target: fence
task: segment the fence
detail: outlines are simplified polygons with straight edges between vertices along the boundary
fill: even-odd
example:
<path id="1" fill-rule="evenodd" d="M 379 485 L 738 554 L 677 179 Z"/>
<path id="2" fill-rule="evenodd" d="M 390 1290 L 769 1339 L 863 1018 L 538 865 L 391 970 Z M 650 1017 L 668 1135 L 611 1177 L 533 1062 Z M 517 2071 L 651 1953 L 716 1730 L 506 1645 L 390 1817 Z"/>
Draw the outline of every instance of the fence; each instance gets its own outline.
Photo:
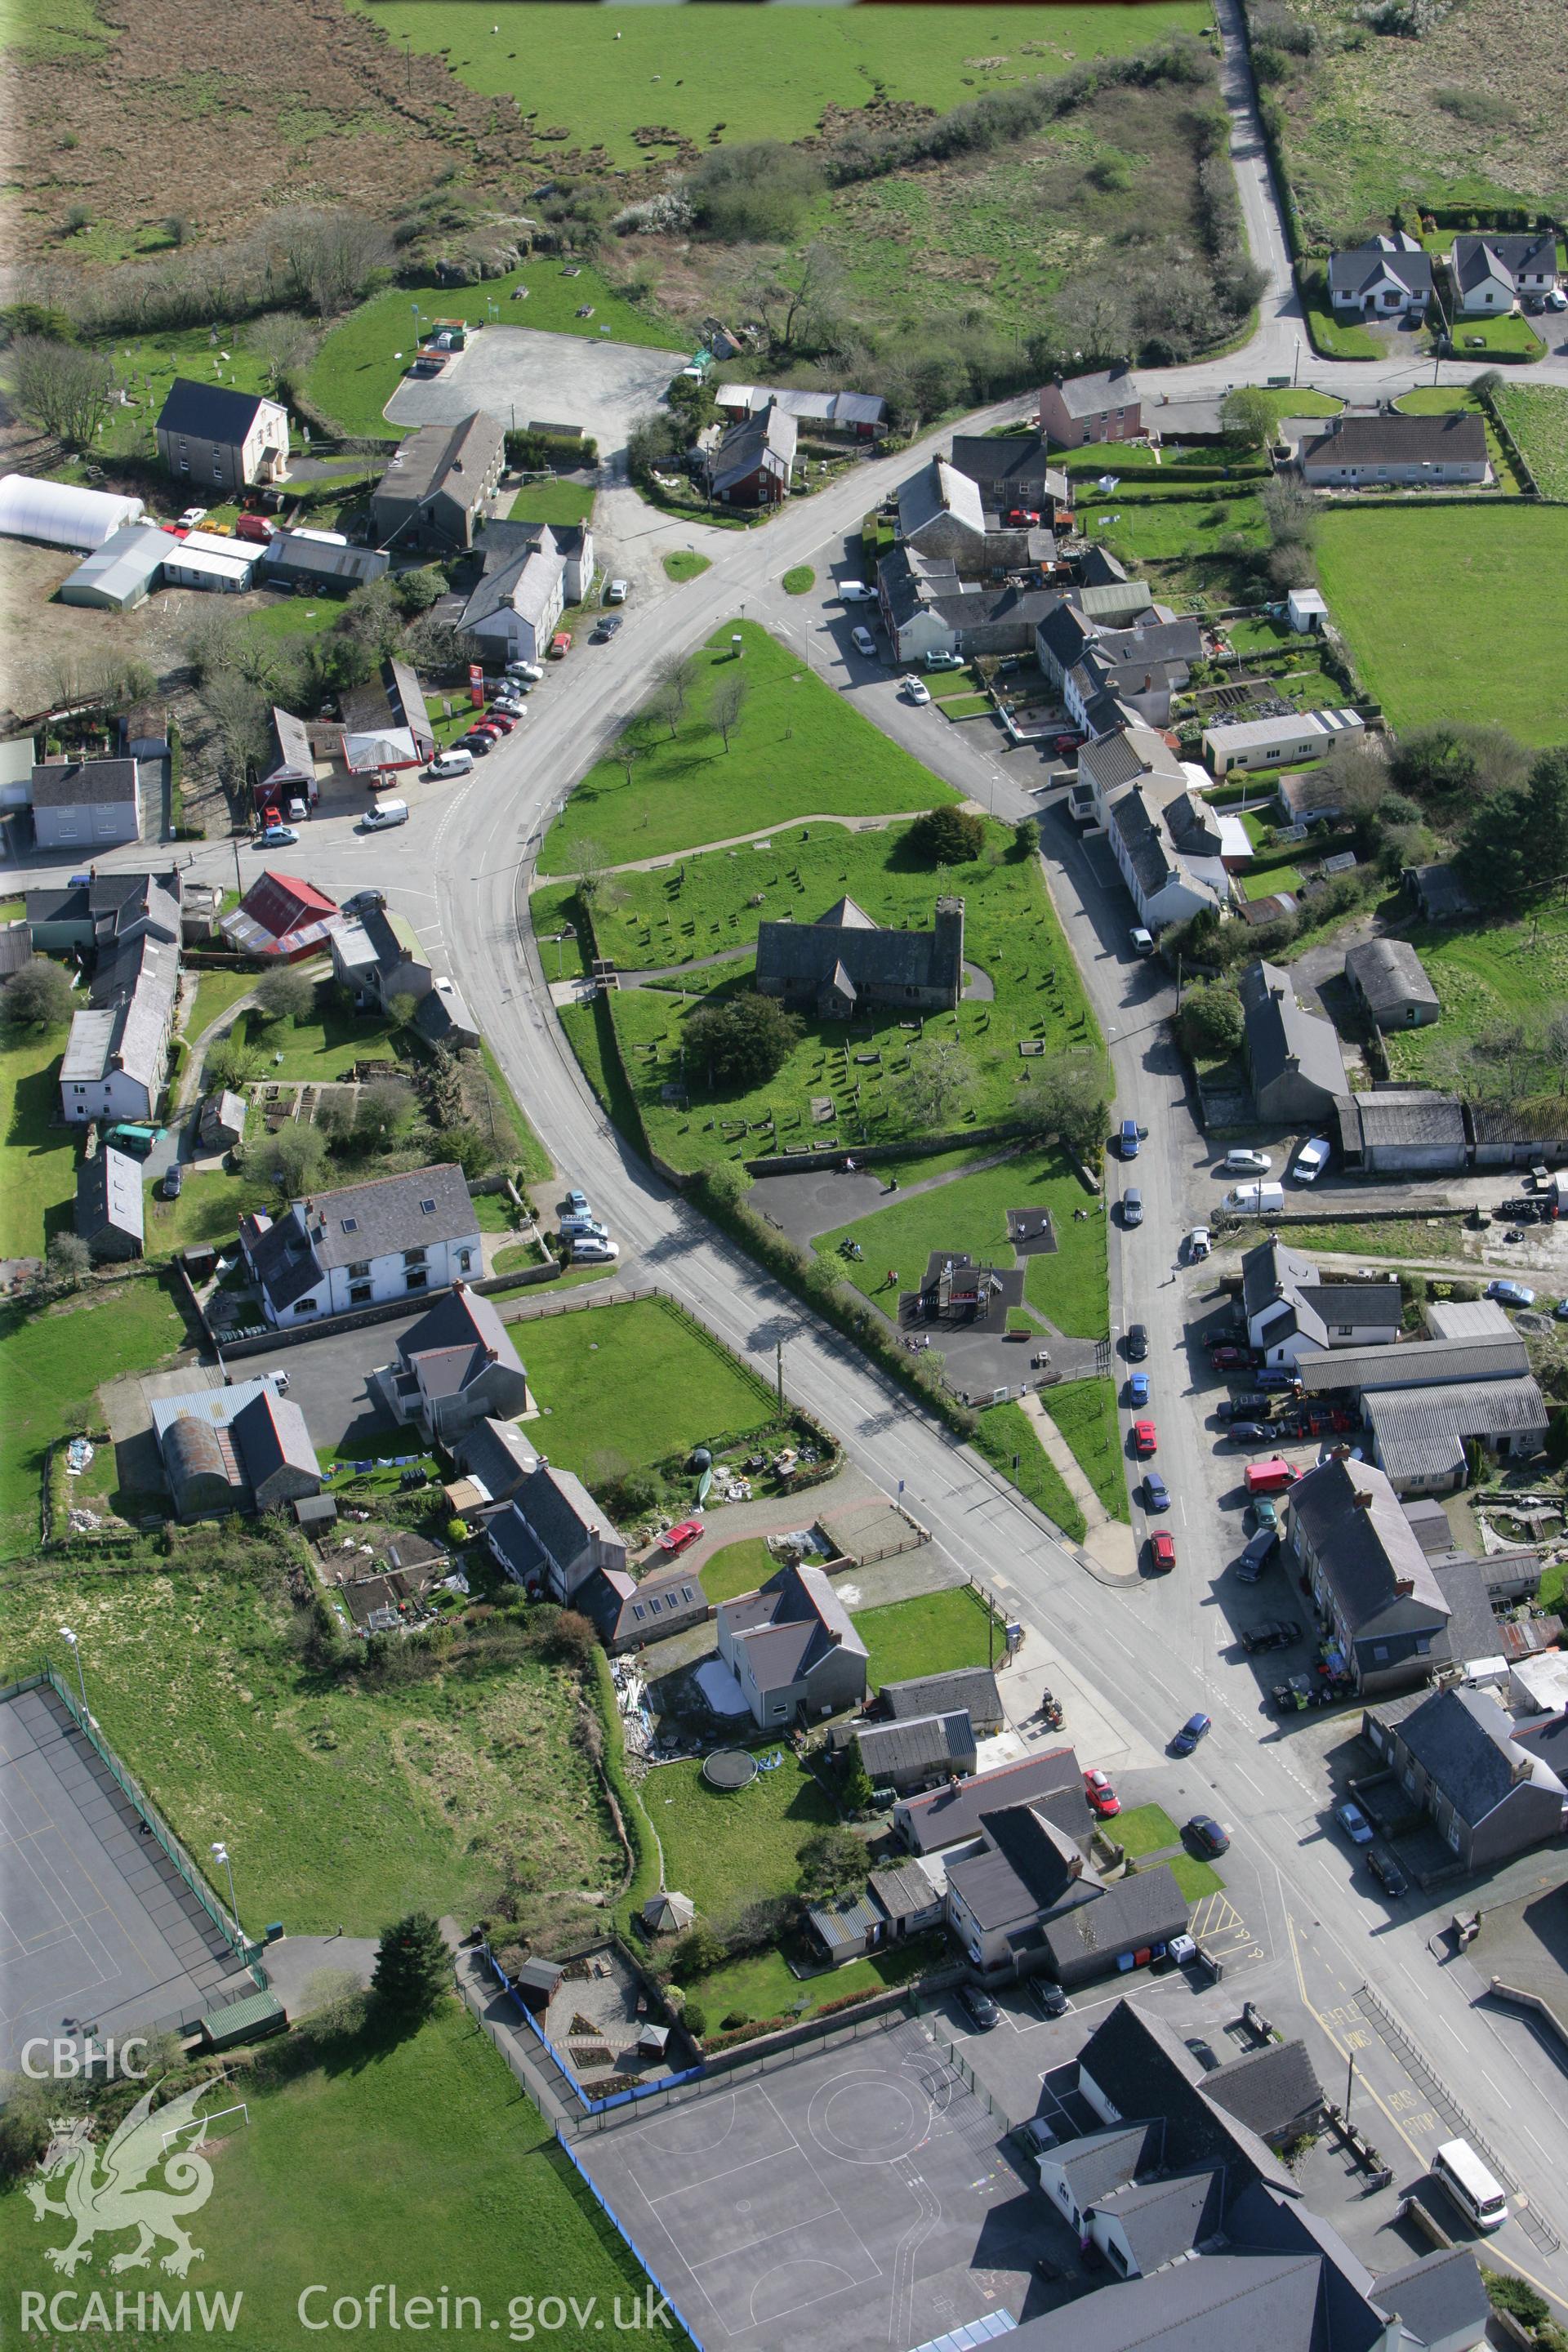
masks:
<path id="1" fill-rule="evenodd" d="M 698 2352 L 705 2352 L 703 2342 L 674 2297 L 667 2291 L 656 2268 L 617 2213 L 597 2188 L 567 2139 L 558 2129 L 557 2142 L 592 2197 L 646 2274 Z"/>
<path id="2" fill-rule="evenodd" d="M 705 2072 L 702 2064 L 642 2084 L 635 2084 L 595 2100 L 580 2084 L 568 2057 L 559 2050 L 521 1999 L 513 1983 L 506 1976 L 487 1942 L 479 1947 L 500 1986 L 510 1995 L 520 2015 L 573 2091 L 586 2115 L 595 2116 L 614 2108 L 630 2105 L 677 2085 L 700 2080 Z"/>
<path id="3" fill-rule="evenodd" d="M 101 1736 L 95 1722 L 54 1668 L 47 1660 L 41 1673 L 27 1684 L 13 1686 L 19 1689 L 47 1683 L 52 1688 L 190 1890 L 259 1989 L 268 1990 L 269 1979 L 255 1956 L 260 1948 L 249 1943 L 239 1922 L 222 1908 L 181 1843 Z"/>

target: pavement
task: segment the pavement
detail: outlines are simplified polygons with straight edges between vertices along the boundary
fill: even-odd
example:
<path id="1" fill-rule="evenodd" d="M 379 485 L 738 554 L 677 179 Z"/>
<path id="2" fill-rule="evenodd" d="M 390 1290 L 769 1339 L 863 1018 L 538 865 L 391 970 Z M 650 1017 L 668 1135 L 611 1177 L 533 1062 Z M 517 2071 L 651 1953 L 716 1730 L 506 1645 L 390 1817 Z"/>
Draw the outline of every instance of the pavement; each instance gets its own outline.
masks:
<path id="1" fill-rule="evenodd" d="M 492 322 L 484 328 L 437 378 L 404 380 L 384 412 L 394 425 L 408 427 L 431 422 L 452 424 L 479 408 L 518 429 L 535 420 L 578 425 L 599 444 L 601 462 L 625 450 L 632 423 L 653 408 L 683 362 L 679 353 Z"/>

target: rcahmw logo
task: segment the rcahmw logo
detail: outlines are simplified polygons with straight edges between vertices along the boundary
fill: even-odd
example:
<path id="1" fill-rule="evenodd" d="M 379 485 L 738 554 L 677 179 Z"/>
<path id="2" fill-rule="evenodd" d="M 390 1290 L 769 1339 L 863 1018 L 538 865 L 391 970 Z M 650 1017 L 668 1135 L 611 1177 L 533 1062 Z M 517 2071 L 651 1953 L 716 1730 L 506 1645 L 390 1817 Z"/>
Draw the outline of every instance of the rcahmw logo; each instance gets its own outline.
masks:
<path id="1" fill-rule="evenodd" d="M 46 2331 L 60 2334 L 92 2331 L 119 2335 L 232 2331 L 238 2324 L 244 2291 L 227 2294 L 186 2292 L 168 2300 L 157 2291 L 81 2294 L 74 2290 L 60 2290 L 50 2295 L 29 2290 L 20 2295 L 20 2327 L 23 2334 Z"/>
<path id="2" fill-rule="evenodd" d="M 63 2220 L 73 2225 L 69 2242 L 46 2249 L 45 2260 L 69 2277 L 89 2257 L 95 2238 L 136 2231 L 135 2243 L 110 2258 L 111 2273 L 150 2267 L 155 2252 L 166 2244 L 158 2266 L 179 2279 L 204 2255 L 186 2234 L 183 2218 L 200 2210 L 211 2194 L 214 2175 L 203 2150 L 208 2122 L 194 2113 L 197 2102 L 211 2086 L 202 2083 L 152 2114 L 153 2091 L 144 2092 L 101 2150 L 92 2143 L 88 2119 L 64 2119 L 26 2191 L 38 2221 Z"/>

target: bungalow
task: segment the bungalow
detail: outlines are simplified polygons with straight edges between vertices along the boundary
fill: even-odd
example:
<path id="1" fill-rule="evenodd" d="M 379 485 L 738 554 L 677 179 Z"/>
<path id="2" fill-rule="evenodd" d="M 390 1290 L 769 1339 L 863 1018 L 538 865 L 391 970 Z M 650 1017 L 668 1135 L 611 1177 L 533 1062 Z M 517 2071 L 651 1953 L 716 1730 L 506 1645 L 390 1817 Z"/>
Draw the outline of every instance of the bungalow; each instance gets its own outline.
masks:
<path id="1" fill-rule="evenodd" d="M 140 839 L 142 817 L 138 762 L 132 759 L 91 759 L 81 761 L 56 761 L 36 765 L 32 770 L 30 792 L 35 845 L 40 850 L 102 849 Z"/>
<path id="2" fill-rule="evenodd" d="M 260 585 L 345 595 L 381 578 L 390 569 L 390 557 L 380 550 L 353 546 L 339 535 L 298 529 L 276 533 L 259 554 Z"/>
<path id="3" fill-rule="evenodd" d="M 627 1544 L 577 1477 L 541 1458 L 533 1473 L 520 1483 L 506 1510 L 489 1518 L 485 1534 L 493 1558 L 512 1580 L 558 1601 L 583 1609 L 584 1592 L 601 1579 L 626 1574 L 628 1561 Z"/>
<path id="4" fill-rule="evenodd" d="M 1322 758 L 1334 740 L 1361 737 L 1364 732 L 1364 722 L 1355 710 L 1348 709 L 1317 710 L 1261 719 L 1215 723 L 1205 729 L 1201 737 L 1204 754 L 1215 777 L 1223 777 L 1234 771 L 1288 766 Z"/>
<path id="5" fill-rule="evenodd" d="M 729 428 L 707 459 L 706 472 L 709 495 L 715 502 L 735 506 L 763 508 L 781 503 L 790 493 L 796 452 L 797 428 L 795 416 L 773 400 L 762 412 Z"/>
<path id="6" fill-rule="evenodd" d="M 1258 1118 L 1268 1123 L 1317 1122 L 1331 1114 L 1348 1086 L 1342 1055 L 1333 1024 L 1300 1004 L 1288 971 L 1260 961 L 1244 970 L 1237 980 L 1244 1013 L 1244 1049 Z"/>
<path id="7" fill-rule="evenodd" d="M 510 1334 L 489 1300 L 458 1279 L 398 1341 L 395 1360 L 369 1375 L 374 1392 L 398 1423 L 416 1423 L 429 1442 L 450 1445 L 456 1437 L 478 1421 L 508 1421 L 527 1414 L 531 1403 L 525 1371 Z"/>
<path id="8" fill-rule="evenodd" d="M 415 1303 L 480 1270 L 483 1253 L 478 1221 L 461 1170 L 451 1164 L 381 1177 L 296 1201 L 275 1217 L 258 1210 L 240 1219 L 241 1255 L 260 1295 L 265 1320 L 275 1325 L 405 1299 Z"/>
<path id="9" fill-rule="evenodd" d="M 1485 421 L 1478 413 L 1452 411 L 1432 415 L 1407 415 L 1390 410 L 1372 415 L 1348 415 L 1332 420 L 1322 434 L 1302 446 L 1300 462 L 1302 481 L 1310 488 L 1361 488 L 1378 483 L 1411 485 L 1484 483 L 1489 475 Z"/>
<path id="10" fill-rule="evenodd" d="M 834 436 L 863 441 L 871 440 L 886 430 L 887 404 L 881 396 L 846 391 L 810 391 L 725 383 L 716 387 L 716 407 L 731 419 L 755 418 L 773 405 L 794 418 L 798 427 L 820 436 Z M 726 352 L 715 349 L 714 356 L 722 359 Z"/>
<path id="11" fill-rule="evenodd" d="M 477 1046 L 481 1034 L 454 982 L 436 977 L 409 923 L 388 910 L 380 893 L 361 893 L 358 915 L 334 930 L 329 942 L 334 977 L 353 994 L 357 1006 L 376 1006 L 388 1014 L 398 997 L 415 1000 L 414 1025 L 431 1042 L 454 1046 Z"/>
<path id="12" fill-rule="evenodd" d="M 505 431 L 500 423 L 480 410 L 451 424 L 424 424 L 400 444 L 371 497 L 372 528 L 382 547 L 429 545 L 447 551 L 472 547 L 486 502 L 498 488 L 505 464 Z"/>
<path id="13" fill-rule="evenodd" d="M 131 1156 L 105 1144 L 78 1170 L 74 1231 L 87 1244 L 95 1262 L 140 1258 L 144 1253 L 144 1210 L 141 1164 Z"/>
<path id="14" fill-rule="evenodd" d="M 866 1694 L 867 1649 L 824 1571 L 812 1566 L 785 1565 L 759 1590 L 720 1604 L 717 1627 L 718 1654 L 735 1675 L 755 1721 L 765 1728 L 778 1728 L 797 1718 L 829 1715 L 859 1703 Z"/>
<path id="15" fill-rule="evenodd" d="M 1250 1346 L 1261 1352 L 1268 1367 L 1296 1369 L 1335 1349 L 1392 1349 L 1402 1328 L 1402 1297 L 1398 1282 L 1323 1282 L 1317 1265 L 1276 1238 L 1244 1252 L 1242 1262 L 1242 1301 Z"/>
<path id="16" fill-rule="evenodd" d="M 1468 1873 L 1492 1868 L 1561 1833 L 1568 1820 L 1568 1790 L 1549 1762 L 1516 1736 L 1518 1727 L 1489 1690 L 1453 1686 L 1369 1706 L 1363 1716 L 1363 1736 L 1450 1847 L 1460 1868 Z"/>
<path id="17" fill-rule="evenodd" d="M 701 1622 L 712 1612 L 697 1572 L 677 1566 L 637 1580 L 625 1570 L 608 1570 L 584 1587 L 574 1604 L 589 1616 L 606 1652 L 613 1655 L 637 1649 Z"/>
<path id="18" fill-rule="evenodd" d="M 1328 269 L 1328 286 L 1331 309 L 1341 315 L 1394 316 L 1409 311 L 1424 311 L 1433 293 L 1432 263 L 1418 239 L 1405 231 L 1378 236 L 1356 247 L 1331 254 Z"/>
<path id="19" fill-rule="evenodd" d="M 1075 448 L 1089 444 L 1131 440 L 1143 435 L 1142 396 L 1134 378 L 1124 365 L 1076 378 L 1055 377 L 1038 394 L 1039 432 L 1058 446 Z"/>
<path id="20" fill-rule="evenodd" d="M 1438 1020 L 1440 1000 L 1413 946 L 1402 940 L 1377 938 L 1350 950 L 1345 956 L 1344 975 L 1351 991 L 1370 1020 L 1383 1032 L 1428 1024 Z"/>
<path id="21" fill-rule="evenodd" d="M 268 868 L 250 887 L 236 908 L 221 918 L 219 929 L 230 946 L 242 954 L 293 962 L 319 952 L 343 919 L 335 901 L 312 885 Z"/>
<path id="22" fill-rule="evenodd" d="M 1544 295 L 1557 284 L 1557 230 L 1549 224 L 1537 230 L 1516 234 L 1468 234 L 1457 236 L 1449 257 L 1457 291 L 1458 309 L 1462 317 L 1508 314 L 1517 301 L 1530 296 Z"/>
<path id="23" fill-rule="evenodd" d="M 1424 1684 L 1449 1656 L 1450 1604 L 1385 1473 L 1373 1465 L 1338 1454 L 1297 1480 L 1285 1499 L 1283 1546 L 1291 1572 L 1303 1578 L 1358 1690 L 1372 1696 Z"/>

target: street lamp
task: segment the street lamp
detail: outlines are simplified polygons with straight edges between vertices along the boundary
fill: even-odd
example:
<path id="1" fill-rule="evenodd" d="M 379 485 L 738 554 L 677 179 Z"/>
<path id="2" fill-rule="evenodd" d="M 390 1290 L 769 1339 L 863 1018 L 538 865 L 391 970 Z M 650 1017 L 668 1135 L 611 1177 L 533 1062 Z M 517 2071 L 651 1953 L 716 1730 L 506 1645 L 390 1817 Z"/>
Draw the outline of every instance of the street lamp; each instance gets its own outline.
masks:
<path id="1" fill-rule="evenodd" d="M 58 1630 L 61 1637 L 68 1644 L 74 1654 L 78 1671 L 82 1715 L 85 1719 L 89 1712 L 86 1697 L 79 1636 L 69 1628 L 62 1625 Z"/>
<path id="2" fill-rule="evenodd" d="M 231 1913 L 237 1932 L 243 1934 L 238 1916 L 233 1879 L 232 1865 L 226 1845 L 221 1842 L 214 1842 L 210 1849 L 214 1855 L 224 1865 L 227 1879 Z"/>

